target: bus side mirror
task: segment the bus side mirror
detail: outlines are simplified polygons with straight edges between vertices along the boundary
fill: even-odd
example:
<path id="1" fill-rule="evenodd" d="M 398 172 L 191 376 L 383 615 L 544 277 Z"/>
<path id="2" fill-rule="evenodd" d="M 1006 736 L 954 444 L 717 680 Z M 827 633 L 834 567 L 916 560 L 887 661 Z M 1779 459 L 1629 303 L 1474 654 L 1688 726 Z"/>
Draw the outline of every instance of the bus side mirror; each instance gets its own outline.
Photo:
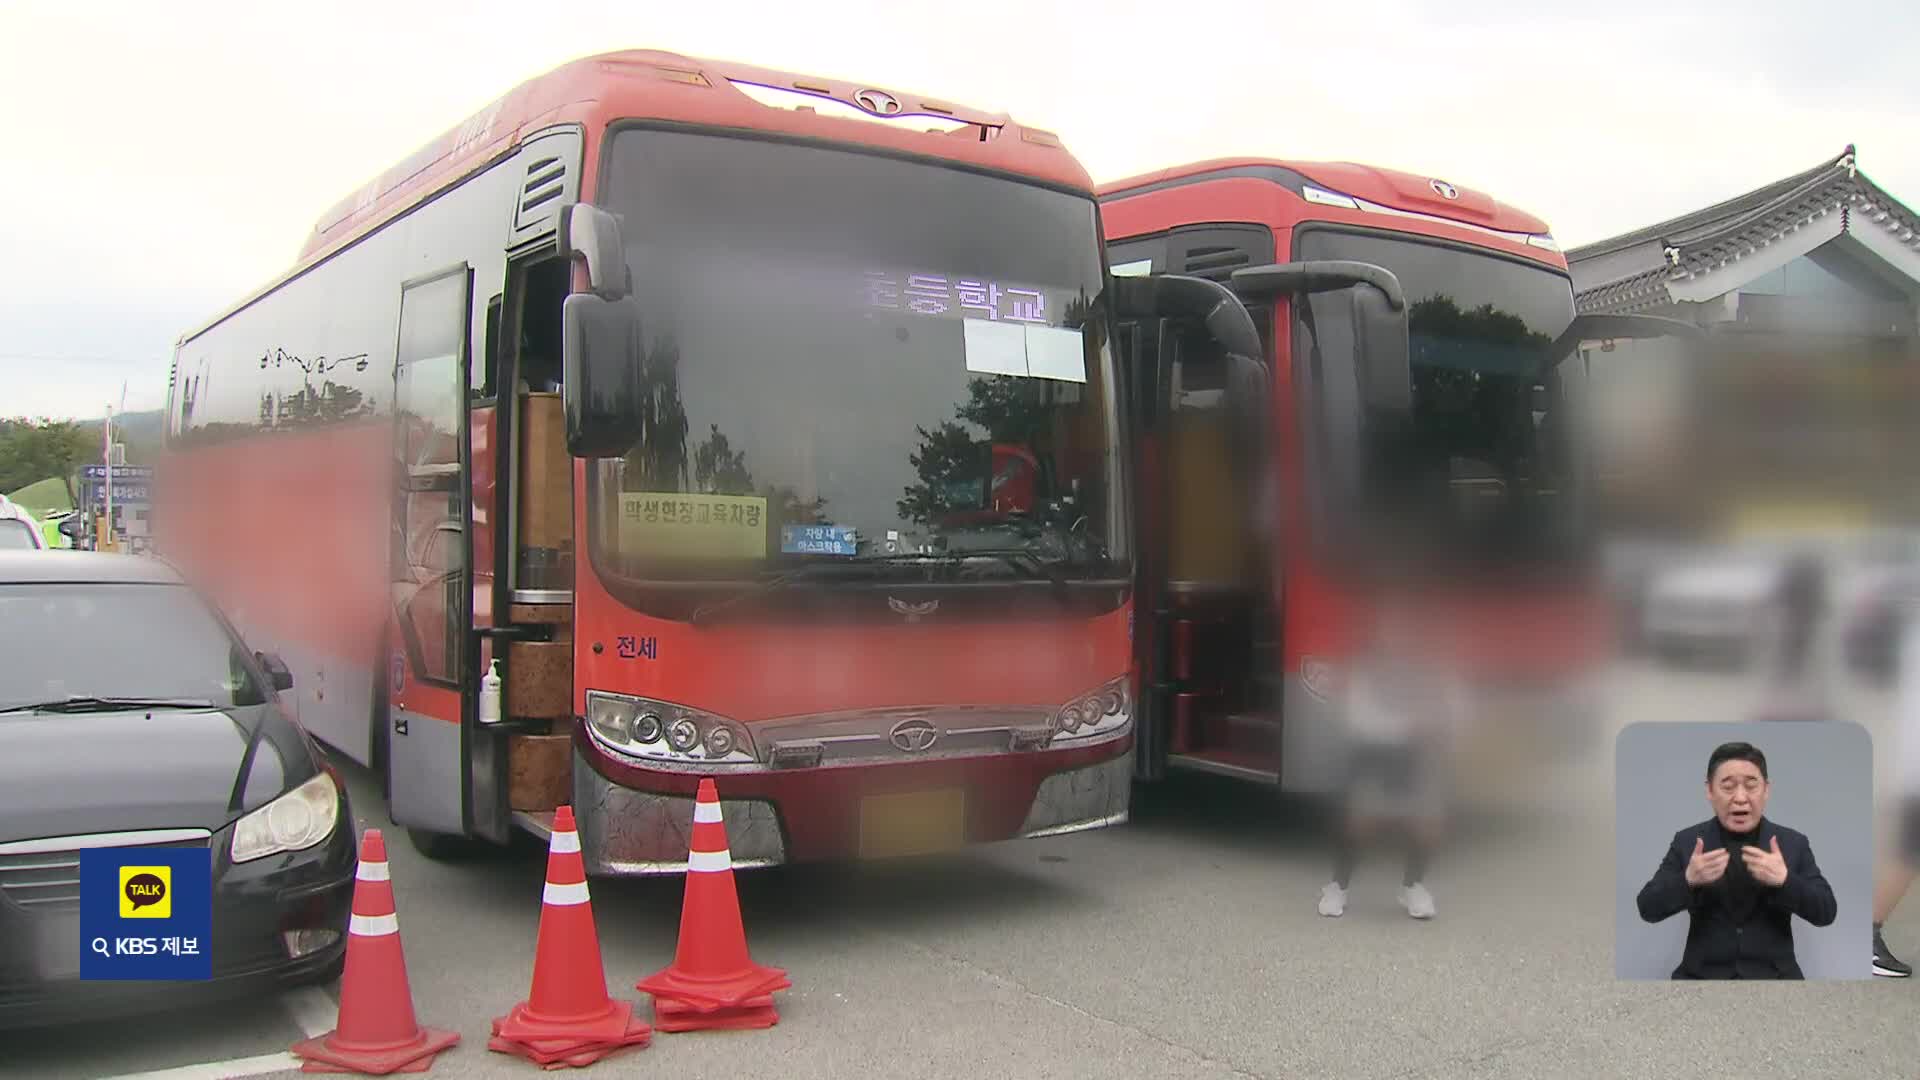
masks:
<path id="1" fill-rule="evenodd" d="M 1233 290 L 1242 297 L 1259 300 L 1283 295 L 1300 297 L 1323 292 L 1352 291 L 1351 311 L 1355 372 L 1361 404 L 1374 414 L 1402 415 L 1412 410 L 1411 366 L 1407 300 L 1397 276 L 1384 267 L 1356 261 L 1318 260 L 1245 268 L 1232 273 Z"/>
<path id="2" fill-rule="evenodd" d="M 559 217 L 557 236 L 560 256 L 568 260 L 580 259 L 586 263 L 592 293 L 609 300 L 619 300 L 631 292 L 631 272 L 626 260 L 626 251 L 619 222 L 607 211 L 586 203 L 573 203 L 562 207 Z"/>
<path id="3" fill-rule="evenodd" d="M 1632 314 L 1587 314 L 1576 316 L 1548 351 L 1546 363 L 1550 369 L 1572 355 L 1584 344 L 1591 342 L 1604 342 L 1606 351 L 1611 351 L 1614 340 L 1672 339 L 1684 342 L 1698 342 L 1705 338 L 1705 333 L 1697 325 L 1666 317 Z"/>
<path id="4" fill-rule="evenodd" d="M 57 531 L 70 540 L 79 540 L 84 532 L 84 522 L 78 515 L 62 520 L 57 526 Z"/>
<path id="5" fill-rule="evenodd" d="M 268 652 L 256 652 L 256 658 L 268 675 L 275 691 L 290 690 L 294 684 L 293 676 L 287 665 L 277 654 Z"/>
<path id="6" fill-rule="evenodd" d="M 567 295 L 562 308 L 563 398 L 569 454 L 585 458 L 622 457 L 638 439 L 642 397 L 647 393 L 641 378 L 643 347 L 638 309 L 631 297 L 615 300 L 588 293 Z"/>
<path id="7" fill-rule="evenodd" d="M 1408 313 L 1403 305 L 1396 309 L 1387 295 L 1368 283 L 1355 287 L 1352 308 L 1356 369 L 1361 403 L 1373 413 L 1400 416 L 1410 413 L 1412 408 L 1412 384 Z"/>

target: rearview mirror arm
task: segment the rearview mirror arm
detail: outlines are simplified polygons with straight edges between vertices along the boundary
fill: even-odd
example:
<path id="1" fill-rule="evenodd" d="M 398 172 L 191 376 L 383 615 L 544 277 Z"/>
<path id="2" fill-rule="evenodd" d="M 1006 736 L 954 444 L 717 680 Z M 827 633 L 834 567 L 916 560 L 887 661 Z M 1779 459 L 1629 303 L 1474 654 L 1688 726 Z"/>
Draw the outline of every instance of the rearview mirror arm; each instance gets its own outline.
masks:
<path id="1" fill-rule="evenodd" d="M 1110 279 L 1114 316 L 1119 319 L 1189 318 L 1201 323 L 1212 337 L 1228 352 L 1259 361 L 1262 355 L 1259 335 L 1245 307 L 1233 292 L 1221 284 L 1196 277 L 1163 274 L 1144 277 L 1121 277 Z"/>
<path id="2" fill-rule="evenodd" d="M 1390 310 L 1397 312 L 1406 310 L 1407 304 L 1404 291 L 1396 275 L 1384 267 L 1358 261 L 1322 260 L 1243 268 L 1232 273 L 1233 291 L 1240 297 L 1257 300 L 1283 294 L 1296 295 L 1338 291 L 1358 285 L 1370 286 L 1382 294 Z"/>
<path id="3" fill-rule="evenodd" d="M 557 243 L 559 254 L 570 262 L 576 259 L 586 262 L 590 288 L 594 294 L 608 300 L 617 300 L 626 296 L 632 288 L 631 271 L 626 261 L 624 242 L 618 220 L 606 211 L 587 203 L 571 203 L 562 207 L 558 218 Z"/>

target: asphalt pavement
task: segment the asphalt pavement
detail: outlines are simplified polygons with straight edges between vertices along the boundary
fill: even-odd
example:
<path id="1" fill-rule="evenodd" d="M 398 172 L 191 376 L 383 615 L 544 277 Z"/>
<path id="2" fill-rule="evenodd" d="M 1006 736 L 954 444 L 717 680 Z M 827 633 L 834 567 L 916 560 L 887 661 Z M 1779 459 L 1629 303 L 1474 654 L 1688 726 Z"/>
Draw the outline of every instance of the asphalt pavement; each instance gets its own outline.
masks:
<path id="1" fill-rule="evenodd" d="M 670 1034 L 591 1068 L 602 1075 L 844 1077 L 1337 1077 L 1342 1078 L 1787 1076 L 1910 1079 L 1920 1074 L 1920 983 L 1887 980 L 1734 987 L 1616 982 L 1612 973 L 1611 731 L 1601 731 L 1585 751 L 1504 793 L 1476 785 L 1479 808 L 1464 815 L 1429 877 L 1440 911 L 1433 922 L 1410 921 L 1397 906 L 1398 867 L 1390 852 L 1360 867 L 1347 916 L 1329 921 L 1314 910 L 1327 871 L 1314 809 L 1246 784 L 1189 776 L 1141 793 L 1134 820 L 1124 827 L 899 862 L 783 868 L 738 874 L 748 939 L 757 960 L 789 969 L 795 987 L 777 996 L 779 1026 L 752 1032 Z M 432 863 L 395 835 L 392 874 L 416 1010 L 422 1022 L 464 1035 L 431 1072 L 478 1078 L 537 1075 L 537 1066 L 485 1050 L 488 1023 L 528 993 L 545 859 L 538 842 L 468 864 Z M 291 1076 L 288 1044 L 332 1026 L 332 988 L 153 1018 L 0 1034 L 0 1078 Z M 673 959 L 682 883 L 677 879 L 594 881 L 593 902 L 611 992 L 643 1003 L 632 984 Z M 1739 676 L 1634 665 L 1613 680 L 1609 728 L 1634 720 L 1735 718 L 1752 690 Z M 1847 708 L 1882 739 L 1889 735 L 1885 693 L 1850 687 Z M 369 775 L 347 770 L 361 824 L 385 825 L 385 811 Z M 1890 941 L 1920 955 L 1920 898 L 1887 928 Z"/>

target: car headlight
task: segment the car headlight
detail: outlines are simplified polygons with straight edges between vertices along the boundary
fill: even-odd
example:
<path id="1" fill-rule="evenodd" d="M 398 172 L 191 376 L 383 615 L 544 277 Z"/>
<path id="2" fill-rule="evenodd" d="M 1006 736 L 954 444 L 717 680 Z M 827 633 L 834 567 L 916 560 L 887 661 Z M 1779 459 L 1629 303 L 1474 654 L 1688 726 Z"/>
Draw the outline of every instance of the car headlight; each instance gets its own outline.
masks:
<path id="1" fill-rule="evenodd" d="M 235 864 L 254 860 L 278 853 L 303 850 L 326 840 L 335 829 L 339 812 L 339 791 L 331 775 L 324 770 L 312 778 L 239 819 L 234 828 L 230 856 Z"/>
<path id="2" fill-rule="evenodd" d="M 758 761 L 751 739 L 744 726 L 713 714 L 660 701 L 596 690 L 587 692 L 587 730 L 598 746 L 632 758 L 691 763 L 750 764 Z"/>
<path id="3" fill-rule="evenodd" d="M 1132 701 L 1129 678 L 1122 677 L 1075 699 L 1058 710 L 1053 721 L 1051 743 L 1055 746 L 1116 735 L 1130 723 L 1132 718 Z"/>

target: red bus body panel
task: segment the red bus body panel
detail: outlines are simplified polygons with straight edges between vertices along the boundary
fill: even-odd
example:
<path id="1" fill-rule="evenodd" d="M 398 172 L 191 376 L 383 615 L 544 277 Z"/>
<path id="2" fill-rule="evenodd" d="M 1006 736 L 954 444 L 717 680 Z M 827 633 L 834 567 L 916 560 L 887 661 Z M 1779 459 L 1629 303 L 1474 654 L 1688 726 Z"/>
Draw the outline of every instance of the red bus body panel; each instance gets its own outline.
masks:
<path id="1" fill-rule="evenodd" d="M 161 467 L 167 506 L 155 519 L 165 549 L 208 585 L 253 638 L 295 646 L 320 674 L 299 676 L 292 707 L 348 692 L 368 701 L 367 670 L 409 714 L 469 727 L 473 692 L 408 678 L 394 654 L 372 656 L 382 633 L 405 634 L 393 616 L 396 597 L 418 607 L 419 650 L 430 655 L 444 645 L 441 590 L 393 582 L 390 564 L 395 429 L 389 412 L 368 419 L 265 432 L 218 444 L 171 446 Z M 589 688 L 642 695 L 684 704 L 742 722 L 855 709 L 985 704 L 1054 710 L 1130 671 L 1130 603 L 1099 617 L 850 626 L 747 625 L 704 629 L 635 612 L 607 593 L 586 553 L 585 462 L 574 466 L 573 704 L 582 715 Z M 912 119 L 883 124 L 762 105 L 733 85 L 738 82 L 850 100 L 867 86 L 636 49 L 577 60 L 519 86 L 321 215 L 292 269 L 181 340 L 181 348 L 502 162 L 533 135 L 571 125 L 581 134 L 577 198 L 593 201 L 608 127 L 633 120 L 757 132 L 914 155 L 1092 195 L 1092 180 L 1056 138 L 1001 116 L 894 91 L 900 114 L 973 125 L 940 135 Z M 851 854 L 848 828 L 864 791 L 956 781 L 968 786 L 969 840 L 1017 836 L 1043 780 L 1066 769 L 1119 761 L 1131 747 L 1131 736 L 1093 746 L 879 767 L 851 766 L 723 780 L 723 798 L 769 798 L 784 807 L 785 852 L 792 858 Z M 468 410 L 469 500 L 474 625 L 485 628 L 506 615 L 494 608 L 495 528 L 507 500 L 495 468 L 499 416 L 485 404 Z M 600 751 L 575 720 L 576 776 L 585 768 L 622 786 L 680 799 L 693 793 L 694 774 L 650 768 Z M 378 724 L 369 701 L 370 733 L 331 736 L 348 755 L 368 762 Z M 399 525 L 411 554 L 440 524 L 424 509 Z M 654 639 L 655 659 L 623 660 L 613 642 L 623 636 Z M 1005 495 L 1015 505 L 1034 500 L 1030 469 Z M 1022 460 L 997 451 L 993 466 L 1017 472 Z M 501 287 L 495 281 L 474 281 L 476 303 Z M 350 684 L 327 673 L 334 663 L 357 670 Z M 574 289 L 586 287 L 584 264 L 575 263 Z M 478 670 L 495 655 L 483 638 Z"/>

